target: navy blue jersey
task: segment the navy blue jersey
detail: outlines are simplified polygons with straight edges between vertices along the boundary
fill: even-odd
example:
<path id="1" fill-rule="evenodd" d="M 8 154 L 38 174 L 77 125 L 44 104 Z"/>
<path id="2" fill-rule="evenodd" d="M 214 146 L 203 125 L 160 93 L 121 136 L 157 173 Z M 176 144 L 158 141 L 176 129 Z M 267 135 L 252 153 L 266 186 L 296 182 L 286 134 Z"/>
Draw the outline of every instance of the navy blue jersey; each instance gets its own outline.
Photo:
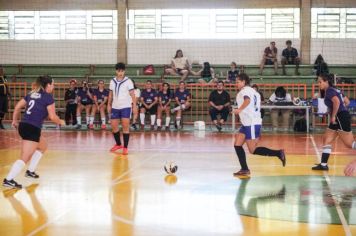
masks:
<path id="1" fill-rule="evenodd" d="M 93 94 L 94 97 L 96 97 L 97 101 L 99 104 L 103 102 L 104 102 L 106 96 L 107 98 L 109 95 L 109 90 L 105 89 L 102 91 L 101 91 L 98 89 L 94 89 Z"/>
<path id="2" fill-rule="evenodd" d="M 80 97 L 80 102 L 85 104 L 89 104 L 92 103 L 92 100 L 88 94 L 88 89 L 90 94 L 91 92 L 92 94 L 92 90 L 87 88 L 86 89 L 84 88 L 78 88 L 77 91 L 77 96 Z"/>
<path id="3" fill-rule="evenodd" d="M 158 93 L 158 97 L 162 99 L 161 100 L 162 105 L 164 105 L 168 103 L 171 99 L 172 98 L 170 94 L 169 96 L 168 93 L 163 93 L 163 91 L 161 91 Z"/>
<path id="4" fill-rule="evenodd" d="M 236 79 L 239 73 L 239 70 L 235 69 L 234 71 L 230 70 L 228 72 L 228 81 L 231 83 L 235 83 L 236 81 Z"/>
<path id="5" fill-rule="evenodd" d="M 36 92 L 28 94 L 24 98 L 27 104 L 25 113 L 22 119 L 22 122 L 30 124 L 39 128 L 43 128 L 42 127 L 43 122 L 48 116 L 47 106 L 48 106 L 54 103 L 54 100 L 52 95 L 47 93 L 43 91 L 39 91 L 41 92 Z"/>
<path id="6" fill-rule="evenodd" d="M 333 106 L 332 99 L 335 95 L 337 97 L 340 103 L 337 113 L 341 112 L 342 111 L 347 111 L 347 109 L 345 106 L 342 93 L 341 92 L 341 91 L 333 87 L 329 87 L 325 92 L 325 97 L 324 102 L 325 104 L 328 108 L 331 114 L 333 110 Z"/>
<path id="7" fill-rule="evenodd" d="M 149 92 L 147 89 L 145 89 L 141 92 L 141 96 L 143 99 L 145 104 L 152 104 L 155 100 L 155 99 L 158 95 L 156 90 L 155 89 L 151 89 Z"/>
<path id="8" fill-rule="evenodd" d="M 180 88 L 178 88 L 175 93 L 174 97 L 177 98 L 178 98 L 179 102 L 183 104 L 187 101 L 188 97 L 190 97 L 191 96 L 189 90 L 185 89 L 182 93 L 179 89 Z"/>

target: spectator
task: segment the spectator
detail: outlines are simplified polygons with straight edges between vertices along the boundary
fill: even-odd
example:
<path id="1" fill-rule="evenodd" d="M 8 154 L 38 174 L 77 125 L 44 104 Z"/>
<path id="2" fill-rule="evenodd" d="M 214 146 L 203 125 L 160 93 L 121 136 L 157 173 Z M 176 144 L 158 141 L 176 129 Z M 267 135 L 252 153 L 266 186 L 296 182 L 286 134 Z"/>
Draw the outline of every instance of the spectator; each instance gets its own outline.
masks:
<path id="1" fill-rule="evenodd" d="M 10 92 L 4 76 L 0 75 L 0 129 L 5 129 L 3 125 L 2 120 L 3 120 L 5 115 L 8 111 L 8 103 L 10 96 Z"/>
<path id="2" fill-rule="evenodd" d="M 317 76 L 317 77 L 323 74 L 329 74 L 329 71 L 327 63 L 325 62 L 321 54 L 319 54 L 316 59 L 314 63 L 314 70 Z"/>
<path id="3" fill-rule="evenodd" d="M 278 75 L 278 70 L 277 51 L 278 51 L 277 48 L 275 46 L 275 42 L 270 42 L 270 46 L 265 48 L 262 61 L 261 62 L 259 73 L 261 76 L 265 65 L 274 65 L 274 69 L 275 75 Z"/>
<path id="4" fill-rule="evenodd" d="M 254 90 L 255 88 L 255 91 L 259 93 L 261 98 L 261 104 L 265 103 L 264 102 L 264 97 L 263 93 L 259 90 L 259 88 L 257 84 L 254 84 L 251 86 Z M 263 118 L 265 113 L 265 110 L 263 109 L 261 109 L 261 118 Z"/>
<path id="5" fill-rule="evenodd" d="M 282 116 L 282 125 L 283 131 L 288 131 L 289 127 L 289 119 L 291 111 L 287 109 L 272 109 L 271 112 L 271 118 L 272 122 L 273 130 L 277 130 L 278 126 L 278 119 L 280 113 Z M 286 92 L 285 88 L 281 86 L 276 88 L 275 92 L 273 93 L 269 99 L 269 101 L 273 103 L 273 104 L 284 103 L 292 103 L 292 98 L 290 94 Z"/>
<path id="6" fill-rule="evenodd" d="M 150 115 L 151 121 L 151 130 L 154 130 L 154 126 L 156 119 L 157 107 L 158 99 L 158 95 L 155 89 L 152 88 L 152 82 L 151 80 L 147 80 L 145 88 L 141 93 L 141 99 L 140 97 L 141 102 L 140 115 L 141 126 L 141 130 L 144 130 L 145 120 L 145 114 L 147 111 Z"/>
<path id="7" fill-rule="evenodd" d="M 157 120 L 157 130 L 161 130 L 162 114 L 163 113 L 167 114 L 166 115 L 165 124 L 165 130 L 167 131 L 169 130 L 170 120 L 170 103 L 172 98 L 170 89 L 170 85 L 167 83 L 163 83 L 162 88 L 162 92 L 161 90 L 158 94 L 158 101 Z"/>
<path id="8" fill-rule="evenodd" d="M 141 91 L 140 90 L 136 85 L 134 80 L 132 80 L 134 87 L 134 91 L 137 103 L 137 107 L 140 107 L 141 103 L 140 102 Z M 132 115 L 133 119 L 131 127 L 135 130 L 137 130 L 137 121 L 138 115 L 136 111 L 136 115 L 134 112 Z M 133 109 L 132 113 L 134 111 Z"/>
<path id="9" fill-rule="evenodd" d="M 183 53 L 181 49 L 180 49 L 176 51 L 176 54 L 174 58 L 172 59 L 171 64 L 171 68 L 167 68 L 165 69 L 165 73 L 169 75 L 179 75 L 181 76 L 181 80 L 184 81 L 188 76 L 191 71 L 191 67 L 187 58 L 183 56 Z"/>
<path id="10" fill-rule="evenodd" d="M 211 66 L 209 62 L 204 62 L 203 67 L 202 69 L 197 72 L 193 73 L 193 74 L 197 76 L 201 76 L 201 78 L 197 81 L 200 83 L 209 83 L 215 81 L 215 77 L 214 70 Z"/>
<path id="11" fill-rule="evenodd" d="M 230 96 L 228 92 L 224 90 L 224 83 L 220 80 L 217 84 L 217 89 L 211 92 L 209 98 L 209 104 L 210 106 L 209 113 L 213 122 L 218 130 L 219 131 L 221 131 L 224 124 L 227 120 L 230 109 Z M 217 116 L 220 115 L 220 117 L 219 122 Z"/>
<path id="12" fill-rule="evenodd" d="M 86 113 L 86 123 L 88 128 L 89 128 L 89 124 L 91 113 L 92 105 L 93 103 L 92 90 L 90 89 L 86 80 L 83 80 L 82 83 L 82 87 L 78 89 L 77 90 L 77 104 L 78 102 L 77 109 L 77 127 L 75 128 L 80 129 L 81 127 L 81 114 L 83 109 L 85 109 Z"/>
<path id="13" fill-rule="evenodd" d="M 240 74 L 240 70 L 236 68 L 238 67 L 237 66 L 236 62 L 231 62 L 230 66 L 230 70 L 227 73 L 226 79 L 225 81 L 226 83 L 230 83 L 234 84 L 236 83 L 236 79 L 239 74 Z"/>
<path id="14" fill-rule="evenodd" d="M 177 105 L 174 109 L 171 110 L 172 113 L 177 112 L 176 117 L 175 128 L 178 129 L 182 128 L 181 123 L 182 116 L 182 112 L 188 110 L 191 106 L 191 101 L 190 103 L 191 97 L 190 91 L 185 88 L 185 82 L 183 81 L 182 80 L 179 84 L 179 88 L 177 89 L 176 90 L 174 95 L 175 101 Z"/>
<path id="15" fill-rule="evenodd" d="M 69 85 L 70 83 L 70 88 L 67 89 L 65 93 L 65 97 L 64 99 L 66 104 L 65 119 L 66 125 L 69 125 L 71 120 L 73 122 L 71 122 L 73 126 L 77 125 L 76 112 L 77 108 L 77 104 L 76 97 L 77 89 L 76 87 L 77 83 L 75 79 L 71 79 Z"/>
<path id="16" fill-rule="evenodd" d="M 90 118 L 90 124 L 89 128 L 92 129 L 94 128 L 94 121 L 96 113 L 98 110 L 100 112 L 101 122 L 101 129 L 105 130 L 106 128 L 106 117 L 105 110 L 106 110 L 109 93 L 109 90 L 105 89 L 105 84 L 103 80 L 99 80 L 98 83 L 98 88 L 93 90 L 93 99 L 94 103 L 92 107 L 92 114 Z"/>
<path id="17" fill-rule="evenodd" d="M 296 75 L 300 75 L 299 70 L 300 59 L 298 56 L 298 52 L 296 48 L 291 47 L 292 43 L 291 40 L 287 40 L 286 42 L 287 48 L 283 50 L 282 54 L 282 58 L 281 62 L 283 71 L 283 75 L 286 75 L 285 66 L 286 64 L 291 65 L 296 65 L 295 73 Z"/>

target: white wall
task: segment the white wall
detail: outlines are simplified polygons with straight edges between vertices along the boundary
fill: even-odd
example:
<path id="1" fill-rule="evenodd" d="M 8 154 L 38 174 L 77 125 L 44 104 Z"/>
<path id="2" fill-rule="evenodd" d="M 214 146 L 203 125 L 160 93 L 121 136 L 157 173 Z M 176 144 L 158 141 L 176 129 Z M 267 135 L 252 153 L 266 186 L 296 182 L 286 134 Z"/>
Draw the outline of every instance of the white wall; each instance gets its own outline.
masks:
<path id="1" fill-rule="evenodd" d="M 322 54 L 325 60 L 329 64 L 356 64 L 356 39 L 311 39 L 311 63 L 313 63 L 318 54 Z"/>
<path id="2" fill-rule="evenodd" d="M 0 43 L 0 64 L 112 64 L 116 62 L 117 54 L 117 40 L 13 40 L 9 41 L 3 39 Z"/>

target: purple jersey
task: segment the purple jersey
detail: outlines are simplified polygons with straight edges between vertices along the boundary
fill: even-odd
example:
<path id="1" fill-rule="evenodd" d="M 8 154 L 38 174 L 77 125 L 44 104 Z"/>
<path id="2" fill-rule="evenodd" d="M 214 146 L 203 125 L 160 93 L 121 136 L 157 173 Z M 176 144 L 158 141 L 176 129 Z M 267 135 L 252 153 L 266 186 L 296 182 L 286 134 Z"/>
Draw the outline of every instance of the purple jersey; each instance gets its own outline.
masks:
<path id="1" fill-rule="evenodd" d="M 97 98 L 98 105 L 99 104 L 103 102 L 104 102 L 106 96 L 107 98 L 109 95 L 109 90 L 105 89 L 102 91 L 101 91 L 98 89 L 94 89 L 93 94 L 93 96 Z"/>
<path id="2" fill-rule="evenodd" d="M 178 98 L 179 102 L 183 104 L 187 101 L 188 97 L 190 97 L 190 93 L 186 88 L 182 93 L 178 88 L 175 93 L 175 98 Z"/>
<path id="3" fill-rule="evenodd" d="M 92 100 L 88 94 L 88 89 L 83 90 L 85 89 L 83 88 L 78 88 L 77 92 L 77 96 L 80 97 L 80 102 L 83 104 L 91 104 L 92 102 Z M 93 90 L 89 89 L 89 92 L 92 93 L 92 91 Z"/>
<path id="4" fill-rule="evenodd" d="M 143 98 L 145 104 L 152 104 L 157 96 L 157 94 L 156 90 L 152 89 L 149 91 L 146 90 L 148 89 L 144 89 L 141 93 L 141 97 Z"/>
<path id="5" fill-rule="evenodd" d="M 162 99 L 161 100 L 162 105 L 164 105 L 170 101 L 171 97 L 168 93 L 163 93 L 163 91 L 161 91 L 158 93 L 158 97 Z"/>
<path id="6" fill-rule="evenodd" d="M 338 113 L 342 111 L 347 111 L 347 110 L 344 103 L 343 96 L 340 90 L 337 89 L 333 87 L 329 87 L 326 91 L 325 93 L 325 97 L 324 102 L 325 104 L 328 108 L 331 114 L 333 110 L 333 106 L 332 99 L 335 95 L 338 98 L 340 103 L 339 108 L 337 112 Z"/>
<path id="7" fill-rule="evenodd" d="M 21 122 L 27 123 L 42 129 L 43 120 L 44 121 L 48 116 L 47 106 L 48 106 L 54 103 L 54 99 L 53 99 L 52 95 L 42 91 L 38 92 L 37 94 L 37 92 L 31 93 L 25 96 L 24 99 L 27 103 L 26 110 L 23 117 Z"/>

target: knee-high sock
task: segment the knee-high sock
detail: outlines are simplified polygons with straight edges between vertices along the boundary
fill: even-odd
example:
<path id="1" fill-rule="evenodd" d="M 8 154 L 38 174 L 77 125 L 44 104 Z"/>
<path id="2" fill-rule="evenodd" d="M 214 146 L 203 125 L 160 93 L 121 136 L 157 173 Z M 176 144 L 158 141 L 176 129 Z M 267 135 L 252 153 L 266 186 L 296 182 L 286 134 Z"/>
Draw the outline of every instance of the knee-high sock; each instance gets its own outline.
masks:
<path id="1" fill-rule="evenodd" d="M 328 160 L 332 150 L 332 146 L 330 145 L 326 145 L 321 149 L 323 149 L 321 159 L 321 165 L 326 166 L 328 162 Z"/>
<path id="2" fill-rule="evenodd" d="M 90 126 L 91 125 L 93 125 L 94 121 L 94 116 L 90 116 L 89 119 Z"/>
<path id="3" fill-rule="evenodd" d="M 274 150 L 264 147 L 257 147 L 254 152 L 253 154 L 257 155 L 268 156 L 274 156 L 279 157 L 281 153 L 281 151 L 279 150 Z"/>
<path id="4" fill-rule="evenodd" d="M 156 115 L 152 115 L 150 116 L 151 120 L 151 125 L 154 125 L 156 120 Z"/>
<path id="5" fill-rule="evenodd" d="M 39 162 L 41 159 L 43 155 L 43 153 L 37 150 L 36 150 L 32 156 L 28 169 L 30 172 L 34 172 L 35 171 L 37 167 Z"/>
<path id="6" fill-rule="evenodd" d="M 157 119 L 157 126 L 160 127 L 161 127 L 162 120 L 161 119 Z"/>
<path id="7" fill-rule="evenodd" d="M 15 177 L 19 175 L 19 174 L 25 166 L 25 162 L 21 160 L 17 160 L 12 166 L 9 173 L 8 174 L 6 178 L 7 180 L 11 180 L 15 178 Z"/>
<path id="8" fill-rule="evenodd" d="M 106 124 L 106 118 L 104 117 L 105 118 L 101 118 L 101 120 L 102 124 Z"/>
<path id="9" fill-rule="evenodd" d="M 86 116 L 86 124 L 89 124 L 90 120 L 90 117 L 88 116 Z"/>
<path id="10" fill-rule="evenodd" d="M 141 125 L 144 125 L 145 121 L 145 114 L 144 113 L 140 113 L 140 119 Z"/>
<path id="11" fill-rule="evenodd" d="M 170 124 L 170 117 L 166 117 L 165 124 L 165 125 L 167 128 Z"/>
<path id="12" fill-rule="evenodd" d="M 234 146 L 236 154 L 238 157 L 240 165 L 242 170 L 249 170 L 248 167 L 246 159 L 246 155 L 244 150 L 242 146 Z"/>
<path id="13" fill-rule="evenodd" d="M 177 126 L 180 126 L 181 118 L 182 117 L 176 117 L 176 122 Z"/>
<path id="14" fill-rule="evenodd" d="M 116 144 L 116 145 L 121 146 L 120 134 L 119 130 L 118 132 L 114 133 L 113 134 Z"/>
<path id="15" fill-rule="evenodd" d="M 77 124 L 80 125 L 81 125 L 81 116 L 77 116 Z"/>
<path id="16" fill-rule="evenodd" d="M 125 133 L 123 134 L 124 144 L 124 148 L 127 148 L 128 146 L 130 134 L 129 133 Z"/>

